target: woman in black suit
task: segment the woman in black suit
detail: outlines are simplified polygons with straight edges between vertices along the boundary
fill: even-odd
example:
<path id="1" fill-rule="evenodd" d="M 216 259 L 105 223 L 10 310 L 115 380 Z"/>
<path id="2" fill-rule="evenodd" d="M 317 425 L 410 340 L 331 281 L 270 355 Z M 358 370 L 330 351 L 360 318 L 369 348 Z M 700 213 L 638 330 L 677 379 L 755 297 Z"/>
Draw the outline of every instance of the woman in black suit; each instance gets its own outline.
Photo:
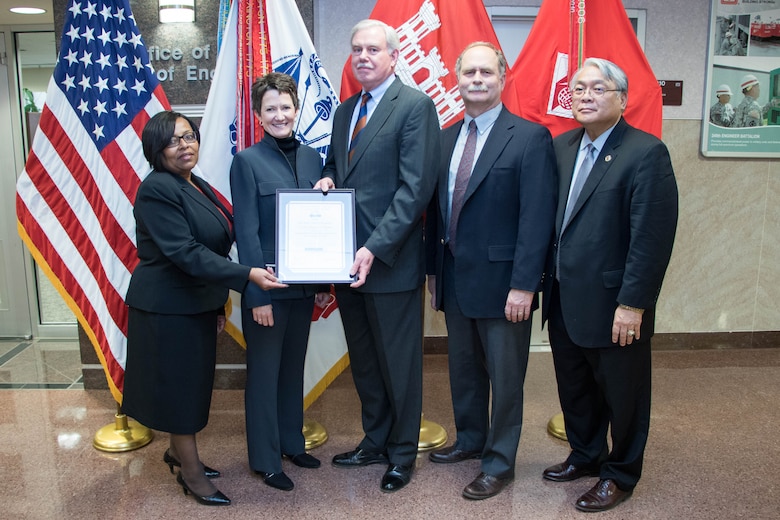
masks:
<path id="1" fill-rule="evenodd" d="M 297 285 L 284 289 L 265 292 L 254 287 L 247 288 L 242 297 L 242 326 L 247 345 L 247 377 L 245 397 L 247 440 L 250 466 L 269 486 L 283 490 L 292 490 L 293 482 L 282 470 L 281 460 L 284 455 L 299 467 L 318 468 L 321 462 L 305 452 L 303 432 L 303 369 L 315 296 L 319 305 L 324 305 L 329 297 L 327 286 Z M 268 73 L 252 85 L 252 108 L 266 134 L 262 140 L 234 156 L 230 174 L 239 260 L 242 264 L 268 266 L 275 263 L 276 192 L 278 188 L 311 188 L 320 178 L 322 161 L 317 151 L 298 142 L 292 133 L 299 106 L 296 82 L 288 74 Z"/>
<path id="2" fill-rule="evenodd" d="M 134 207 L 139 262 L 132 275 L 126 298 L 129 309 L 127 357 L 122 408 L 124 412 L 151 428 L 170 433 L 170 445 L 163 458 L 173 472 L 173 465 L 182 467 L 176 479 L 187 495 L 190 491 L 201 504 L 226 505 L 231 502 L 207 478 L 219 476 L 219 472 L 203 465 L 198 456 L 195 434 L 207 425 L 214 377 L 217 335 L 225 326 L 224 306 L 230 289 L 242 292 L 248 285 L 263 290 L 285 287 L 267 270 L 234 263 L 226 258 L 233 241 L 232 217 L 205 181 L 191 173 L 197 162 L 200 136 L 196 124 L 184 115 L 174 112 L 161 112 L 152 117 L 142 131 L 142 145 L 145 157 L 154 169 L 139 186 Z"/>

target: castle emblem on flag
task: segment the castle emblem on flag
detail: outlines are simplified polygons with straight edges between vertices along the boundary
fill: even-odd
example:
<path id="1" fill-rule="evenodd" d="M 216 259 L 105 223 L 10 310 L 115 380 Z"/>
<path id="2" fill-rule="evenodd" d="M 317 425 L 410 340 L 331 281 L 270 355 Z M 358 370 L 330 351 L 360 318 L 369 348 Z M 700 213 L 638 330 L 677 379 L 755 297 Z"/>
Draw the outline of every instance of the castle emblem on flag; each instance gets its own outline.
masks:
<path id="1" fill-rule="evenodd" d="M 571 99 L 571 93 L 568 82 L 568 54 L 558 52 L 552 79 L 547 114 L 572 119 L 573 117 L 571 110 L 572 106 Z"/>
<path id="2" fill-rule="evenodd" d="M 421 5 L 419 11 L 397 28 L 401 45 L 399 57 L 396 69 L 396 73 L 403 83 L 424 92 L 434 101 L 438 114 L 439 122 L 442 127 L 461 113 L 464 107 L 457 85 L 447 90 L 441 79 L 449 74 L 437 47 L 432 47 L 427 53 L 420 43 L 424 38 L 441 27 L 441 21 L 431 0 L 425 0 Z"/>

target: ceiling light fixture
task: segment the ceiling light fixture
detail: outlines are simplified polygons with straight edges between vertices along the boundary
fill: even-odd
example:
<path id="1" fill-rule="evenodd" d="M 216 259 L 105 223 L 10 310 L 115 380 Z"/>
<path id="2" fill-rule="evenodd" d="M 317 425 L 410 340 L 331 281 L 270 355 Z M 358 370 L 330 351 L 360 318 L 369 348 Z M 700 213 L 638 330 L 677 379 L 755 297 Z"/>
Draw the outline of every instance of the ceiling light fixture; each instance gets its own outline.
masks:
<path id="1" fill-rule="evenodd" d="M 160 23 L 170 23 L 191 22 L 195 22 L 195 0 L 158 0 L 159 10 L 159 19 Z"/>
<path id="2" fill-rule="evenodd" d="M 46 13 L 45 9 L 30 7 L 13 7 L 9 9 L 9 11 L 16 14 L 29 15 L 43 14 Z"/>

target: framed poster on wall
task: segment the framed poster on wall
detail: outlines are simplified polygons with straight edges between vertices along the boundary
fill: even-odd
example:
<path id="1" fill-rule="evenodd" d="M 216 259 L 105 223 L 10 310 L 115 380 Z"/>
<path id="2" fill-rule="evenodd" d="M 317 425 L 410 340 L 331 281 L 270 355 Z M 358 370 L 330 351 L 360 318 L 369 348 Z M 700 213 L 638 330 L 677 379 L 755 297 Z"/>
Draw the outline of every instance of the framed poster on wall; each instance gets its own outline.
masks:
<path id="1" fill-rule="evenodd" d="M 780 0 L 712 0 L 707 73 L 701 144 L 702 154 L 709 157 L 750 157 L 763 158 L 780 157 Z"/>

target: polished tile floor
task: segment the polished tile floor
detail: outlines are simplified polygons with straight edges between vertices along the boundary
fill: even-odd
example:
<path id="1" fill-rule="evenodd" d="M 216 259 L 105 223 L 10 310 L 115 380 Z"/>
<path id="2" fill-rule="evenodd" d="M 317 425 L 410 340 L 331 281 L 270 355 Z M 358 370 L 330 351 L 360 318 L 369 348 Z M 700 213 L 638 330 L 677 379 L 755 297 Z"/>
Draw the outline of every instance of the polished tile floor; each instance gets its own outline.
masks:
<path id="1" fill-rule="evenodd" d="M 0 340 L 0 389 L 83 389 L 79 346 L 77 340 L 69 341 L 65 340 L 61 341 L 32 341 Z"/>
<path id="2" fill-rule="evenodd" d="M 347 471 L 328 464 L 334 454 L 354 448 L 360 438 L 359 405 L 349 371 L 344 371 L 305 415 L 326 427 L 330 439 L 311 453 L 325 462 L 320 469 L 306 470 L 284 462 L 284 469 L 297 485 L 291 493 L 268 488 L 247 469 L 244 434 L 243 391 L 221 390 L 214 393 L 210 423 L 199 436 L 202 460 L 224 472 L 215 484 L 234 501 L 229 508 L 207 508 L 184 496 L 161 459 L 167 445 L 167 434 L 157 433 L 151 445 L 128 453 L 102 453 L 91 446 L 96 431 L 114 420 L 115 405 L 108 391 L 81 389 L 77 344 L 65 342 L 0 342 L 0 453 L 0 518 L 33 520 L 118 518 L 331 519 L 564 519 L 584 517 L 573 508 L 573 502 L 596 481 L 592 479 L 560 484 L 541 480 L 542 469 L 567 457 L 568 445 L 546 434 L 547 421 L 558 409 L 550 353 L 532 352 L 526 381 L 525 420 L 517 460 L 516 478 L 500 496 L 476 503 L 461 498 L 461 489 L 479 473 L 478 460 L 451 465 L 434 465 L 421 453 L 411 485 L 390 496 L 378 490 L 383 467 L 374 466 Z M 775 472 L 780 464 L 780 348 L 746 350 L 684 350 L 654 352 L 654 396 L 651 429 L 643 478 L 631 499 L 614 510 L 594 516 L 606 519 L 776 519 L 780 514 L 780 486 Z M 425 356 L 424 417 L 440 424 L 454 437 L 445 355 Z"/>

